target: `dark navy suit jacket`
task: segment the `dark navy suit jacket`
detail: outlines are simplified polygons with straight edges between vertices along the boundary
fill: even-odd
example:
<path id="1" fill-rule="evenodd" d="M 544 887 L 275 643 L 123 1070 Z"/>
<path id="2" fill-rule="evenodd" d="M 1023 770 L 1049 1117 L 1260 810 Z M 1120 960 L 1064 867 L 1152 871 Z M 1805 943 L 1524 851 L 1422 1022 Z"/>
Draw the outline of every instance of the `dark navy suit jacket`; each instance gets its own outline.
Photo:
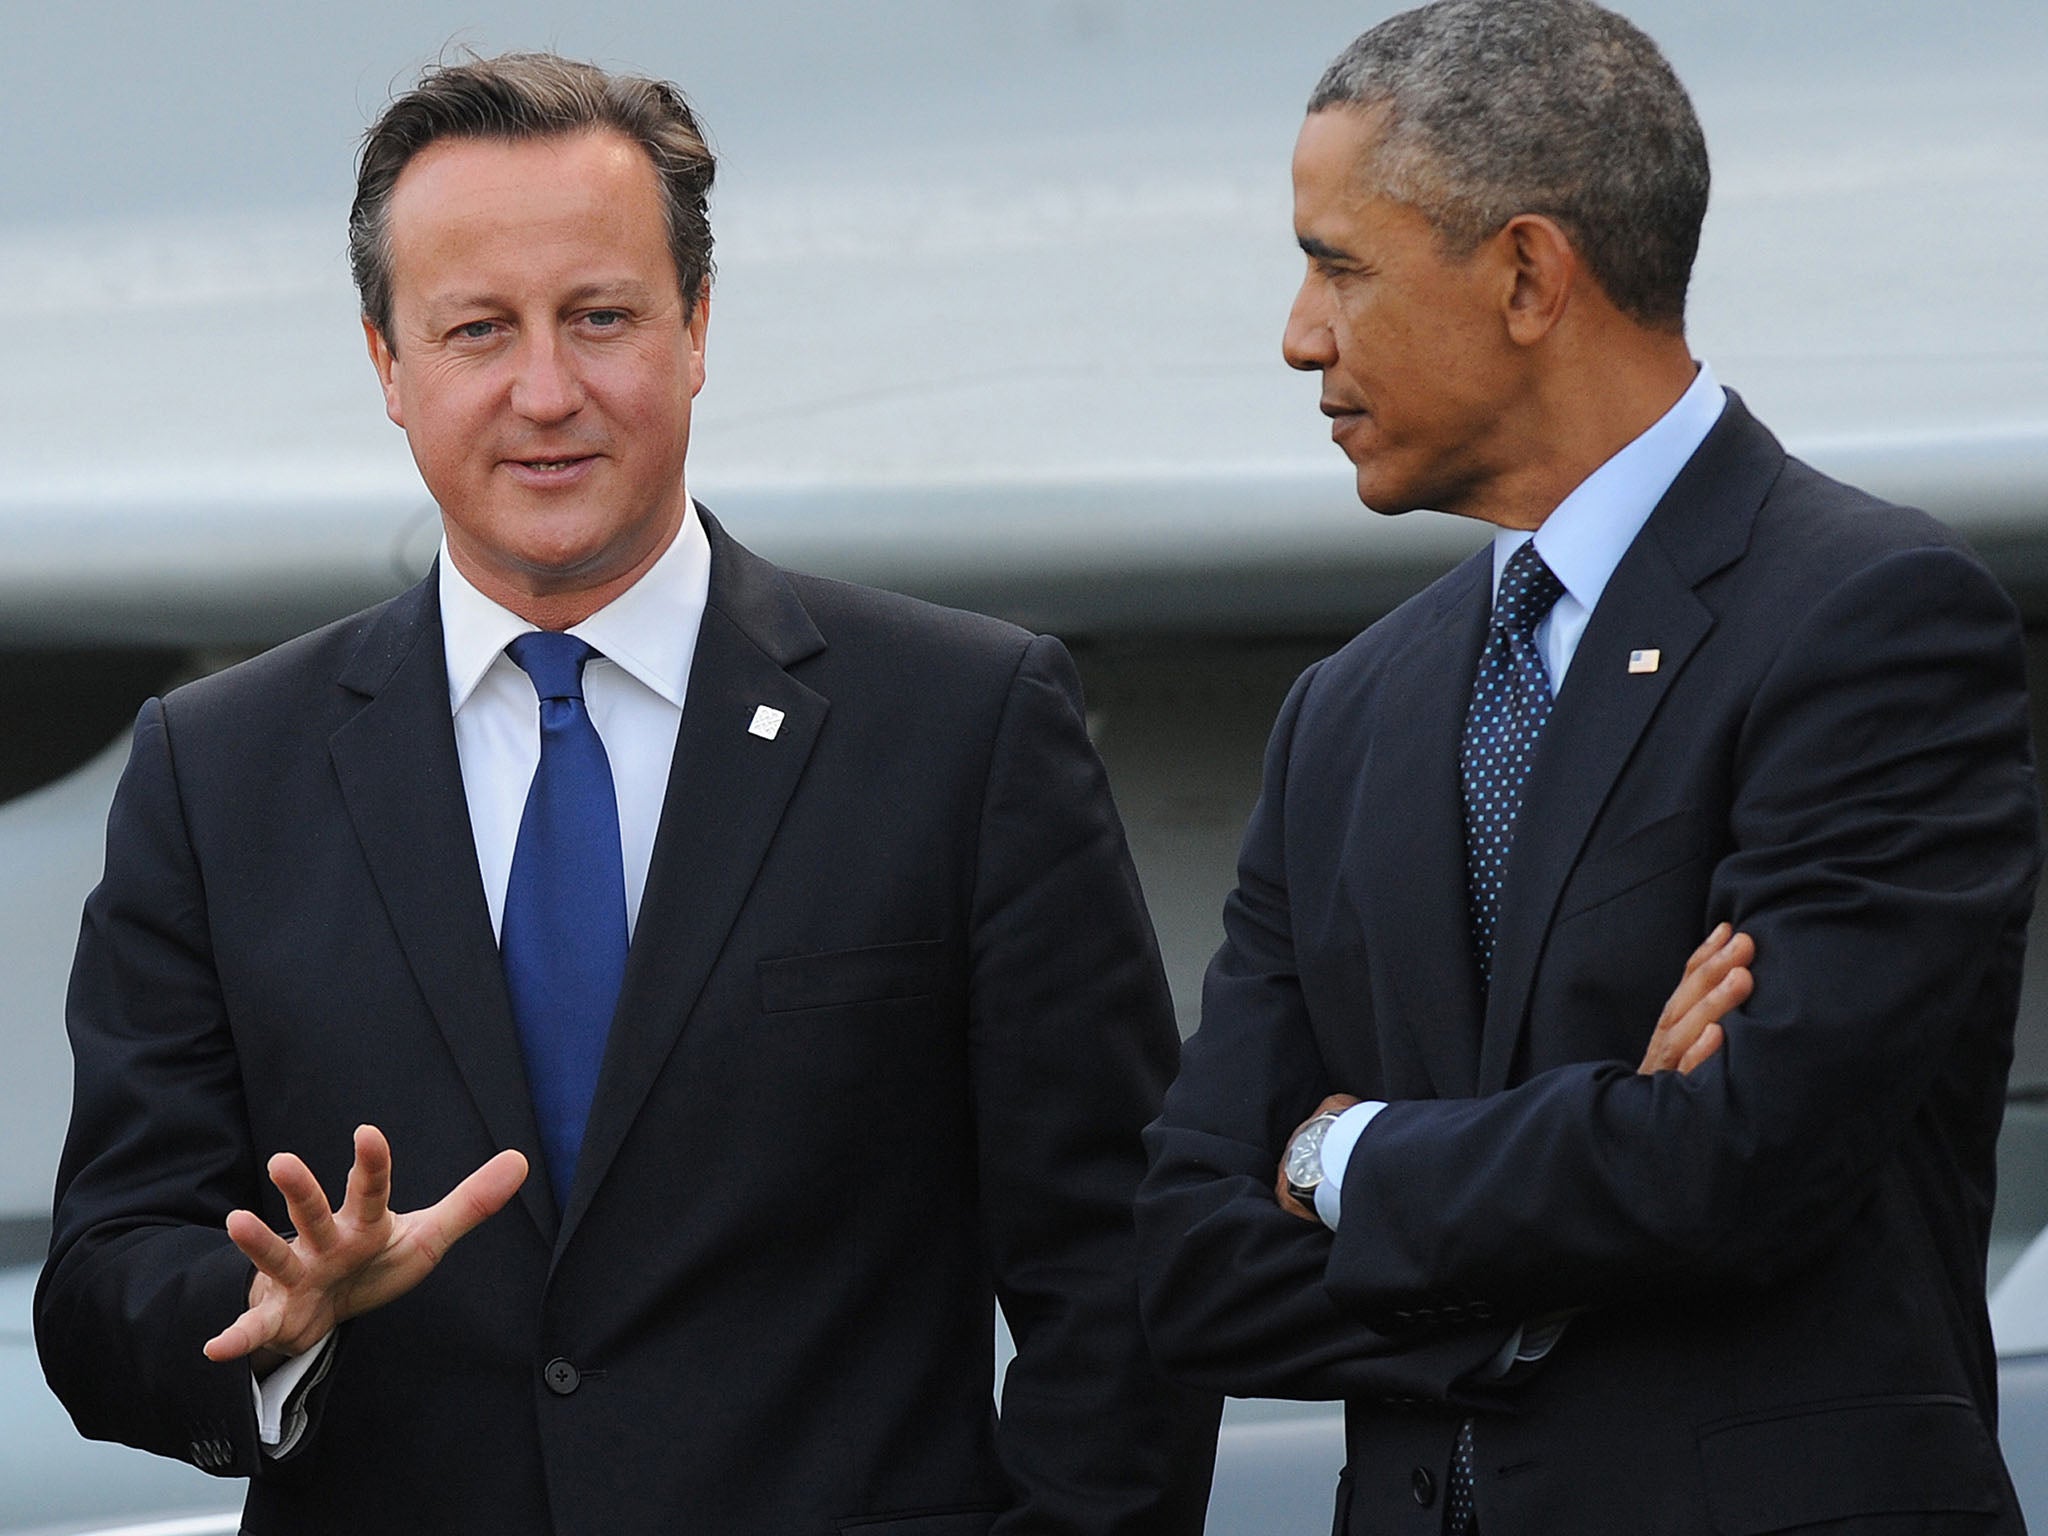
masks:
<path id="1" fill-rule="evenodd" d="M 1158 1125 L 1138 1213 L 1148 1324 L 1170 1370 L 1227 1392 L 1346 1399 L 1350 1455 L 1338 1521 L 1349 1532 L 1434 1532 L 1455 1424 L 1475 1414 L 1478 1519 L 1485 1536 L 2019 1531 L 2021 1522 L 1995 1445 L 1996 1373 L 1982 1290 L 1997 1134 L 2039 844 L 2019 622 L 1984 568 L 1938 524 L 1834 483 L 1792 459 L 1734 398 L 1624 557 L 1590 620 L 1537 751 L 1517 825 L 1489 994 L 1478 991 L 1466 919 L 1457 745 L 1491 599 L 1485 550 L 1301 678 L 1281 712 L 1195 1039 Z M 1720 919 L 1755 936 L 1755 991 L 1717 1056 L 1690 1076 L 1633 1071 L 1688 954 Z M 1390 1101 L 1347 1164 L 1336 1235 L 1280 1211 L 1270 1188 L 1283 1139 L 1327 1093 Z M 1520 1319 L 1583 1308 L 1548 1359 L 1492 1381 L 1487 1367 Z M 1630 652 L 1654 649 L 1655 671 L 1631 671 Z"/>
<path id="2" fill-rule="evenodd" d="M 398 1208 L 429 1202 L 500 1147 L 539 1148 L 463 800 L 433 583 L 147 706 L 111 817 L 106 877 L 87 905 L 70 1004 L 78 1089 L 37 1323 L 50 1380 L 84 1430 L 254 1478 L 245 1529 L 266 1534 L 401 1532 L 978 1536 L 990 1531 L 1191 1534 L 1200 1529 L 1217 1404 L 1161 1385 L 1138 1331 L 1129 1204 L 1178 1043 L 1161 969 L 1065 651 L 998 622 L 778 570 L 738 547 L 710 518 L 712 582 L 643 906 L 573 1189 L 560 1210 L 539 1176 L 402 1301 L 346 1324 L 304 1448 L 274 1464 L 258 1454 L 246 1366 L 210 1366 L 199 1345 L 241 1310 L 251 1270 L 221 1232 L 235 1205 L 286 1219 L 261 1170 L 270 1153 L 293 1148 L 338 1193 L 359 1121 L 389 1134 Z M 997 1425 L 991 1394 L 992 1307 L 1000 1296 L 1019 1346 Z M 773 741 L 747 730 L 762 704 L 785 715 Z"/>

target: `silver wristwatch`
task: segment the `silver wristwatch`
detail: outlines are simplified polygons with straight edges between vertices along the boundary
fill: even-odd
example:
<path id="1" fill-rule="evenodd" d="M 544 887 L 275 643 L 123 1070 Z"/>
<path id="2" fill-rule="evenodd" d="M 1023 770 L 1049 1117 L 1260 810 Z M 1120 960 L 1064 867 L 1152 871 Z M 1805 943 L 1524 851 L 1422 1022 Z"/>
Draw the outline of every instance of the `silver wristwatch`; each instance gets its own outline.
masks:
<path id="1" fill-rule="evenodd" d="M 1284 1158 L 1285 1177 L 1290 1194 L 1300 1203 L 1313 1209 L 1316 1191 L 1324 1180 L 1325 1173 L 1321 1152 L 1327 1133 L 1340 1116 L 1335 1112 L 1325 1112 L 1310 1119 L 1296 1133 L 1287 1146 Z"/>

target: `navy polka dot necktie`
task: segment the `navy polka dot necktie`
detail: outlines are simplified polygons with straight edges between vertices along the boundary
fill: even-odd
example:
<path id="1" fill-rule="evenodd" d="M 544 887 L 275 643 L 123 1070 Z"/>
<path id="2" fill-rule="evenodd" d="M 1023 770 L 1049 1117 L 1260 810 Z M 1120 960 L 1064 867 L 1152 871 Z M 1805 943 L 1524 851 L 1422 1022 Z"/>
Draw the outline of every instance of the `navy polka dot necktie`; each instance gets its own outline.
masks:
<path id="1" fill-rule="evenodd" d="M 1498 917 L 1517 813 L 1538 738 L 1553 706 L 1551 682 L 1533 632 L 1565 590 L 1530 542 L 1525 542 L 1511 556 L 1502 575 L 1466 718 L 1461 754 L 1469 918 L 1482 988 L 1489 985 Z"/>
<path id="2" fill-rule="evenodd" d="M 1444 1528 L 1445 1536 L 1478 1536 L 1474 1504 L 1474 1457 L 1472 1423 L 1468 1418 L 1460 1427 L 1455 1446 L 1448 1484 Z"/>
<path id="3" fill-rule="evenodd" d="M 563 633 L 531 632 L 512 640 L 506 652 L 531 677 L 539 699 L 540 753 L 516 841 L 501 926 L 501 951 L 511 1007 L 521 1044 L 548 1174 L 559 1207 L 566 1202 L 621 986 L 628 944 L 620 823 L 609 760 L 585 705 L 582 688 L 583 667 L 597 652 L 584 641 Z"/>

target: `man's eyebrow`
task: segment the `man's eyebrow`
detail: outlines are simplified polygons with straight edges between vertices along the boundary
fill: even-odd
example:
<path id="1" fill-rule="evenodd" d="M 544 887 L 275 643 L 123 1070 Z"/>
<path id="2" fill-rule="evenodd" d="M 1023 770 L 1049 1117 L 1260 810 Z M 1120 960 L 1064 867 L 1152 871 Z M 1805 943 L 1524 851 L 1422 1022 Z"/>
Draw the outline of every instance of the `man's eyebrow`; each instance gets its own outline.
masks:
<path id="1" fill-rule="evenodd" d="M 1331 262 L 1348 262 L 1355 259 L 1350 253 L 1309 235 L 1297 235 L 1297 241 L 1302 251 L 1312 259 Z"/>
<path id="2" fill-rule="evenodd" d="M 475 291 L 451 292 L 427 296 L 424 306 L 429 315 L 437 317 L 449 312 L 494 309 L 502 306 L 501 298 L 487 291 Z"/>
<path id="3" fill-rule="evenodd" d="M 595 280 L 581 284 L 569 291 L 564 301 L 568 306 L 597 301 L 613 300 L 639 304 L 645 302 L 651 290 L 643 281 L 633 278 Z"/>
<path id="4" fill-rule="evenodd" d="M 580 284 L 563 296 L 565 307 L 597 301 L 644 304 L 651 290 L 646 283 L 636 278 L 623 277 L 615 279 L 599 279 Z M 449 313 L 499 309 L 506 306 L 507 299 L 491 290 L 477 289 L 454 291 L 428 296 L 424 306 L 430 316 L 437 318 Z"/>

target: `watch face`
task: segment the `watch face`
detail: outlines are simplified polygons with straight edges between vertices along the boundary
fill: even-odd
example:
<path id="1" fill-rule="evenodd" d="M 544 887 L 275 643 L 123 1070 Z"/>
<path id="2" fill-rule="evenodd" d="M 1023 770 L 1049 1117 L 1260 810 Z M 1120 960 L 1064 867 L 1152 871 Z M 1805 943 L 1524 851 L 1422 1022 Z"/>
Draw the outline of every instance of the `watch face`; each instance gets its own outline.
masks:
<path id="1" fill-rule="evenodd" d="M 1320 1150 L 1326 1125 L 1317 1125 L 1306 1130 L 1296 1138 L 1288 1153 L 1287 1170 L 1288 1183 L 1298 1188 L 1314 1187 L 1323 1177 Z"/>

